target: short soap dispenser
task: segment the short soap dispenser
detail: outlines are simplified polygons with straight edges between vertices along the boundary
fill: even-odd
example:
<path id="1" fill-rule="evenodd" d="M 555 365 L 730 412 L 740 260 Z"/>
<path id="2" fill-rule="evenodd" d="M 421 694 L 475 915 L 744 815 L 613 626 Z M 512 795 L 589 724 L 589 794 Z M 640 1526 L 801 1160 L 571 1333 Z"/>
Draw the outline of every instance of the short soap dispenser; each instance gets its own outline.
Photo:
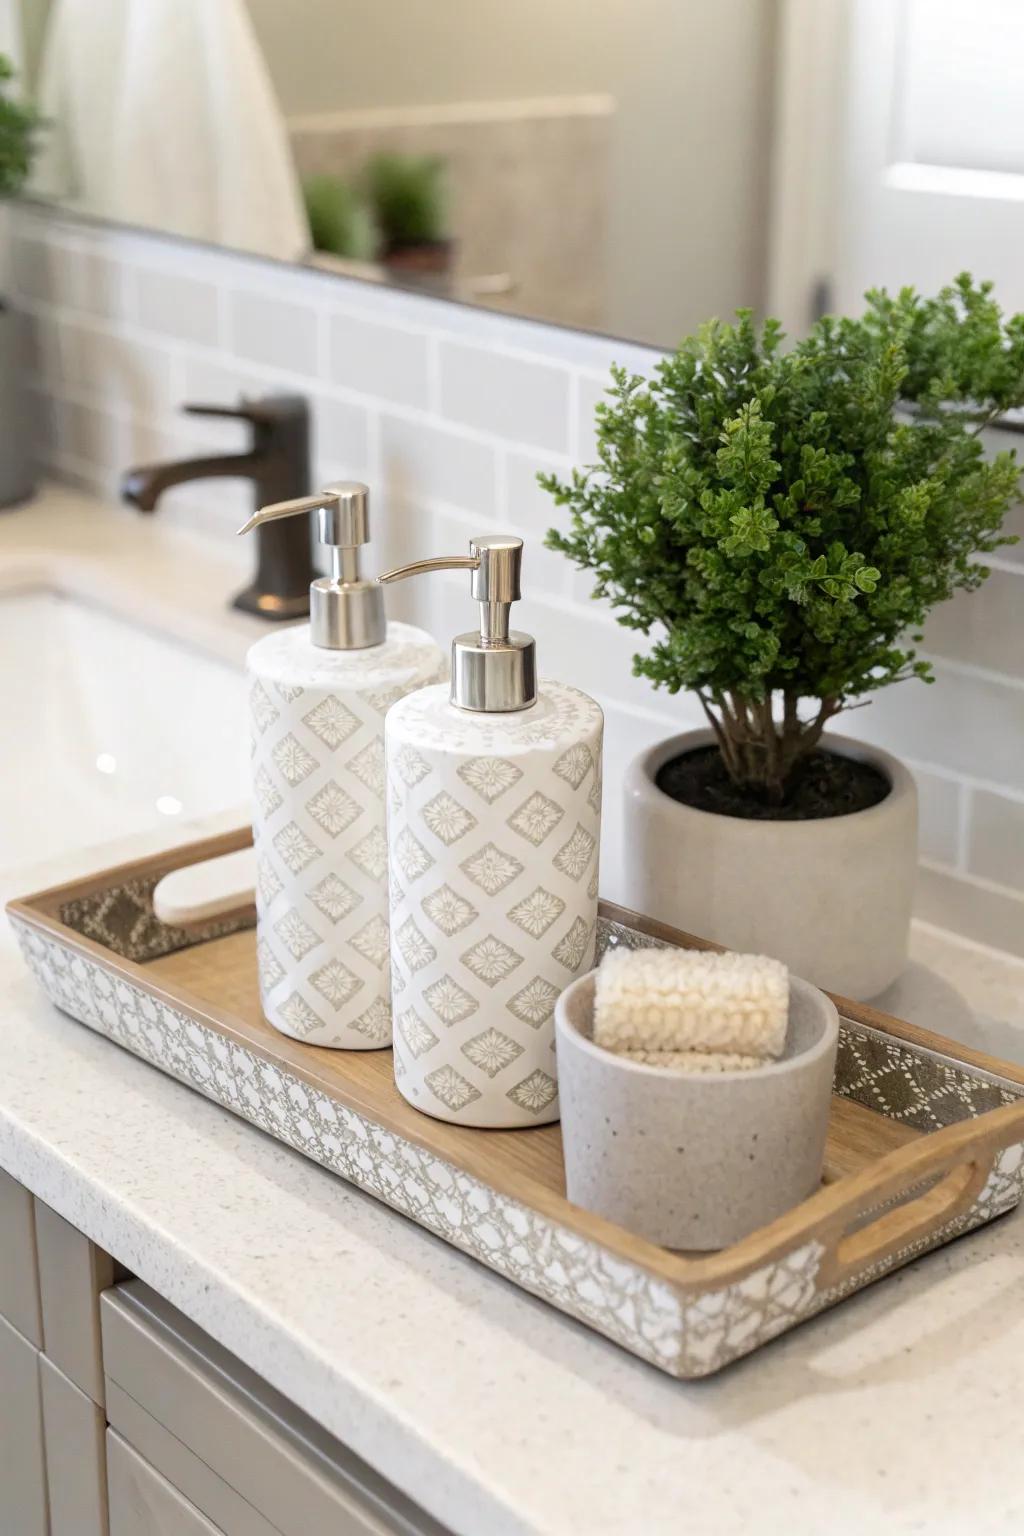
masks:
<path id="1" fill-rule="evenodd" d="M 383 717 L 394 700 L 445 675 L 444 655 L 421 629 L 386 621 L 380 583 L 360 577 L 358 549 L 368 541 L 368 490 L 363 484 L 342 482 L 316 495 L 263 507 L 239 531 L 244 533 L 278 518 L 319 512 L 319 540 L 331 549 L 333 573 L 310 586 L 311 624 L 274 632 L 254 644 L 248 652 L 252 746 L 253 825 L 257 870 L 257 946 L 261 997 L 267 1020 L 283 1033 L 311 1044 L 352 1049 L 380 1048 L 391 1043 Z"/>
<path id="2" fill-rule="evenodd" d="M 599 704 L 573 687 L 548 681 L 537 687 L 534 640 L 509 630 L 509 606 L 519 598 L 523 541 L 513 537 L 473 538 L 469 555 L 425 561 L 382 575 L 383 582 L 434 569 L 465 568 L 471 572 L 471 595 L 480 603 L 480 628 L 453 641 L 451 684 L 428 687 L 397 702 L 386 719 L 395 1070 L 398 1089 L 412 1105 L 437 1118 L 474 1127 L 507 1128 L 544 1124 L 559 1118 L 552 1009 L 561 990 L 593 964 L 597 912 L 603 718 Z"/>

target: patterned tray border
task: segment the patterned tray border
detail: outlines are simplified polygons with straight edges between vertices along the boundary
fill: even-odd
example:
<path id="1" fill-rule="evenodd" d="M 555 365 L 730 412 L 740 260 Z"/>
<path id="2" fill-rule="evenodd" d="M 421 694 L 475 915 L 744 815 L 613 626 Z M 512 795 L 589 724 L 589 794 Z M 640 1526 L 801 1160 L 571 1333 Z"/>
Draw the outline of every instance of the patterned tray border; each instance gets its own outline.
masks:
<path id="1" fill-rule="evenodd" d="M 168 1004 L 96 960 L 11 914 L 26 963 L 59 1008 L 384 1202 L 497 1272 L 673 1376 L 690 1379 L 710 1374 L 913 1258 L 1007 1212 L 1024 1197 L 1024 1142 L 1002 1149 L 973 1205 L 956 1219 L 830 1288 L 817 1286 L 824 1247 L 813 1240 L 720 1289 L 687 1293 L 630 1262 L 328 1098 L 294 1076 Z M 895 1040 L 867 1026 L 843 1018 L 835 1091 L 923 1130 L 937 1129 L 1024 1096 L 1021 1086 Z M 658 943 L 635 930 L 600 919 L 599 947 Z M 136 881 L 130 897 L 143 906 L 149 895 Z"/>

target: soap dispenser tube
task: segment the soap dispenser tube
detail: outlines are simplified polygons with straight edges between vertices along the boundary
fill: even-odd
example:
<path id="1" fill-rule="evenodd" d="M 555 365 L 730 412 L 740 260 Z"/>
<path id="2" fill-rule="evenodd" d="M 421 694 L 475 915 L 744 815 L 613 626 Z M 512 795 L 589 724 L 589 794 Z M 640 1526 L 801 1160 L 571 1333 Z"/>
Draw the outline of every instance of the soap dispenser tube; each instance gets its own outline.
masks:
<path id="1" fill-rule="evenodd" d="M 469 555 L 421 562 L 381 576 L 382 583 L 431 570 L 462 568 L 471 572 L 471 595 L 480 605 L 480 628 L 453 641 L 450 685 L 430 686 L 395 703 L 385 725 L 390 872 L 395 1075 L 399 1091 L 413 1106 L 434 1117 L 467 1127 L 516 1128 L 553 1122 L 559 1115 L 553 1016 L 556 997 L 593 964 L 597 919 L 603 717 L 598 703 L 572 686 L 537 681 L 534 641 L 509 629 L 509 606 L 520 597 L 521 539 L 506 537 L 472 539 Z"/>
<path id="2" fill-rule="evenodd" d="M 253 826 L 257 874 L 257 949 L 261 1000 L 267 1020 L 282 1033 L 312 1045 L 362 1050 L 391 1044 L 391 1018 L 385 814 L 384 717 L 390 705 L 404 694 L 445 676 L 444 654 L 422 629 L 385 620 L 383 593 L 377 581 L 359 575 L 359 548 L 369 539 L 367 487 L 345 482 L 315 495 L 262 508 L 240 532 L 280 518 L 318 513 L 320 541 L 330 550 L 332 571 L 310 586 L 310 624 L 267 634 L 250 649 L 247 659 L 252 758 Z"/>

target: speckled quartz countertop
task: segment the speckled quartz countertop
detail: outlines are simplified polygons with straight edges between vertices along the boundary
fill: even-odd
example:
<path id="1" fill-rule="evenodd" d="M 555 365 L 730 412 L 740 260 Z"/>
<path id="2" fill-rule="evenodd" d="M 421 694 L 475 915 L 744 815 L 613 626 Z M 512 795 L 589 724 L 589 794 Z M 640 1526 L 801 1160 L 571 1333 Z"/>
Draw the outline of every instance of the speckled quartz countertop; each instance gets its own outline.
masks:
<path id="1" fill-rule="evenodd" d="M 0 1164 L 458 1533 L 480 1536 L 514 1533 L 738 1536 L 742 1533 L 928 1532 L 930 1536 L 1024 1530 L 1020 1427 L 1024 1413 L 1024 1215 L 1017 1214 L 910 1267 L 707 1382 L 675 1383 L 491 1274 L 393 1213 L 57 1012 L 37 992 L 5 924 L 0 935 Z M 164 830 L 101 854 L 71 853 L 43 868 L 0 877 L 3 899 L 174 840 Z M 1010 991 L 1021 970 L 963 949 L 960 963 Z M 940 941 L 927 932 L 918 939 L 936 966 Z M 955 973 L 955 945 L 940 948 L 947 977 Z"/>

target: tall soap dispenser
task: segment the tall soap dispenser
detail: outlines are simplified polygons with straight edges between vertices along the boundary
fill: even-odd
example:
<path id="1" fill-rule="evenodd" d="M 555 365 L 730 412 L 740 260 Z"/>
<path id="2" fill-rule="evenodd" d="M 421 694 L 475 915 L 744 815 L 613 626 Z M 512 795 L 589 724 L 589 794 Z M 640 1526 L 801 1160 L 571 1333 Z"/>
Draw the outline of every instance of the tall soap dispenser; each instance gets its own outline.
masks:
<path id="1" fill-rule="evenodd" d="M 451 684 L 428 687 L 397 702 L 386 720 L 395 1072 L 398 1089 L 413 1106 L 439 1119 L 474 1127 L 507 1128 L 544 1124 L 559 1118 L 552 1009 L 561 990 L 593 964 L 597 912 L 603 718 L 599 705 L 585 693 L 559 682 L 536 683 L 535 641 L 509 629 L 510 605 L 519 598 L 523 541 L 505 536 L 474 538 L 468 556 L 423 561 L 383 575 L 382 582 L 441 568 L 468 568 L 472 597 L 480 603 L 480 628 L 453 640 Z"/>
<path id="2" fill-rule="evenodd" d="M 367 486 L 341 482 L 316 495 L 263 507 L 240 530 L 242 534 L 277 518 L 319 512 L 319 540 L 331 550 L 332 573 L 311 583 L 311 623 L 268 634 L 248 650 L 252 752 L 253 823 L 257 874 L 257 949 L 261 998 L 267 1020 L 280 1032 L 310 1044 L 349 1049 L 381 1048 L 391 1043 L 384 744 L 384 716 L 394 700 L 445 675 L 444 655 L 424 630 L 386 620 L 380 583 L 360 577 L 358 551 L 369 539 Z"/>

